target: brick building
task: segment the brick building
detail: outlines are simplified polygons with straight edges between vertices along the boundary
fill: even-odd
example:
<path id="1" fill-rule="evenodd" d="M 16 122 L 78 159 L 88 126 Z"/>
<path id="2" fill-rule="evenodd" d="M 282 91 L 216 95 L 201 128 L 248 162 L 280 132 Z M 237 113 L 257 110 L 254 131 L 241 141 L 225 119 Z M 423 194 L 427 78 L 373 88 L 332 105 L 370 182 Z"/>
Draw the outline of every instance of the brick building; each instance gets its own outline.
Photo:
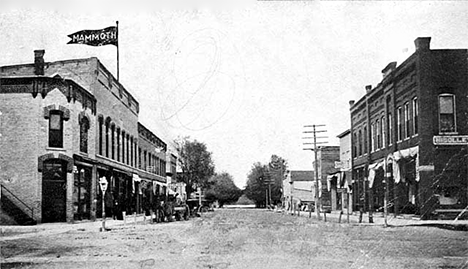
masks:
<path id="1" fill-rule="evenodd" d="M 327 210 L 331 210 L 336 207 L 334 206 L 332 207 L 332 197 L 334 205 L 337 203 L 336 196 L 336 192 L 332 192 L 328 186 L 330 185 L 329 179 L 331 174 L 334 174 L 340 170 L 335 167 L 335 162 L 338 162 L 340 159 L 340 146 L 320 146 L 317 151 L 318 165 L 317 164 L 318 170 L 319 179 L 321 182 L 321 188 L 322 192 L 321 197 L 321 204 L 322 208 Z"/>
<path id="2" fill-rule="evenodd" d="M 109 186 L 104 198 L 104 202 L 107 216 L 121 217 L 124 210 L 127 214 L 143 213 L 144 191 L 157 185 L 163 187 L 166 183 L 166 144 L 138 122 L 139 103 L 112 75 L 100 62 L 97 58 L 77 59 L 52 62 L 44 62 L 44 50 L 36 51 L 34 64 L 24 64 L 0 67 L 0 134 L 0 145 L 3 153 L 0 158 L 0 178 L 2 185 L 2 222 L 14 222 L 14 216 L 18 211 L 28 212 L 29 218 L 39 222 L 55 222 L 91 219 L 102 216 L 102 195 L 98 181 L 103 178 L 107 179 Z M 4 208 L 4 200 L 9 200 L 10 208 Z M 139 156 L 140 152 L 147 153 L 144 157 Z"/>
<path id="3" fill-rule="evenodd" d="M 467 204 L 467 167 L 466 148 L 468 139 L 467 110 L 467 49 L 450 49 L 436 50 L 430 49 L 430 37 L 420 37 L 415 40 L 416 52 L 398 66 L 395 61 L 389 64 L 382 70 L 383 79 L 376 87 L 366 86 L 366 94 L 358 102 L 350 101 L 352 148 L 353 209 L 374 212 L 384 210 L 385 197 L 388 196 L 388 211 L 395 214 L 416 214 L 425 219 L 438 214 L 461 211 Z"/>

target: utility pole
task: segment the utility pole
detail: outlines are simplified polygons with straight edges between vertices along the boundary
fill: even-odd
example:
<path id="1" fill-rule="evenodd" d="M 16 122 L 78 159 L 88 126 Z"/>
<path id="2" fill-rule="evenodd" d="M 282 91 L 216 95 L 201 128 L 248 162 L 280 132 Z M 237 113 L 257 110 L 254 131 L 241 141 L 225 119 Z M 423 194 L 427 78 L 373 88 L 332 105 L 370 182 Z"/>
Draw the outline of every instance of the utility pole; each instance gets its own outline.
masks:
<path id="1" fill-rule="evenodd" d="M 303 137 L 303 139 L 308 139 L 313 138 L 313 143 L 302 143 L 305 145 L 313 145 L 313 148 L 305 148 L 302 150 L 312 150 L 314 151 L 315 163 L 314 162 L 315 166 L 314 168 L 315 172 L 315 210 L 317 214 L 317 219 L 320 220 L 320 211 L 319 182 L 318 163 L 317 149 L 318 150 L 317 144 L 324 144 L 328 142 L 317 142 L 317 138 L 328 138 L 323 136 L 319 137 L 316 134 L 322 132 L 326 132 L 326 130 L 317 130 L 317 127 L 322 127 L 326 125 L 306 125 L 303 127 L 308 128 L 313 127 L 312 131 L 305 131 L 302 133 L 312 133 L 314 137 Z"/>

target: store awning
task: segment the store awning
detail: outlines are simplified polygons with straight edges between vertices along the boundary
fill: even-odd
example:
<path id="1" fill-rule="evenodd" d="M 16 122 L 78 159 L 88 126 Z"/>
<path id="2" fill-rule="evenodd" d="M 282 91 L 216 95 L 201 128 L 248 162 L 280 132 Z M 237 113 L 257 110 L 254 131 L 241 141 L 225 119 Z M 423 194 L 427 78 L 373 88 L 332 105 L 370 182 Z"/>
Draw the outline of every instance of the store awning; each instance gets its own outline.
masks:
<path id="1" fill-rule="evenodd" d="M 132 181 L 139 182 L 141 181 L 141 179 L 138 174 L 133 174 L 132 179 L 134 180 Z"/>
<path id="2" fill-rule="evenodd" d="M 384 166 L 384 160 L 381 160 L 381 161 L 374 163 L 370 165 L 369 166 L 369 174 L 368 178 L 369 184 L 369 188 L 372 188 L 375 179 L 375 175 L 377 170 Z"/>
<path id="3" fill-rule="evenodd" d="M 392 163 L 393 176 L 395 183 L 399 183 L 401 181 L 402 177 L 400 167 L 400 160 L 410 158 L 414 158 L 416 157 L 416 172 L 415 179 L 418 183 L 419 179 L 419 173 L 417 170 L 419 166 L 419 159 L 417 156 L 419 149 L 418 145 L 414 147 L 402 150 L 400 150 L 389 155 L 389 158 L 391 158 L 394 160 Z"/>

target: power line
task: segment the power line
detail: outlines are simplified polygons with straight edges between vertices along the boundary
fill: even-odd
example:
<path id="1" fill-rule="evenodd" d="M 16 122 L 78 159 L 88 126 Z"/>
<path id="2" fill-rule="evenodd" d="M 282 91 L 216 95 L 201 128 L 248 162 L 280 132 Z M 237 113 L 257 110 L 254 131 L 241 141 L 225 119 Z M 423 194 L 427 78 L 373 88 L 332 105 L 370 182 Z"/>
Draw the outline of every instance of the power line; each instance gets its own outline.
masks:
<path id="1" fill-rule="evenodd" d="M 308 128 L 312 127 L 312 131 L 303 131 L 303 133 L 311 133 L 314 135 L 311 137 L 303 137 L 303 139 L 307 139 L 311 138 L 313 139 L 313 143 L 302 143 L 305 145 L 313 145 L 313 148 L 305 148 L 302 150 L 310 150 L 314 151 L 315 165 L 314 169 L 315 171 L 315 210 L 317 215 L 317 219 L 320 220 L 320 211 L 321 198 L 319 195 L 319 179 L 318 166 L 317 145 L 320 144 L 324 144 L 328 143 L 324 141 L 318 142 L 317 141 L 318 138 L 328 138 L 326 137 L 319 137 L 315 134 L 319 133 L 326 132 L 326 130 L 317 130 L 318 127 L 323 127 L 326 125 L 305 125 L 304 128 Z M 324 213 L 324 220 L 326 221 L 325 211 Z"/>

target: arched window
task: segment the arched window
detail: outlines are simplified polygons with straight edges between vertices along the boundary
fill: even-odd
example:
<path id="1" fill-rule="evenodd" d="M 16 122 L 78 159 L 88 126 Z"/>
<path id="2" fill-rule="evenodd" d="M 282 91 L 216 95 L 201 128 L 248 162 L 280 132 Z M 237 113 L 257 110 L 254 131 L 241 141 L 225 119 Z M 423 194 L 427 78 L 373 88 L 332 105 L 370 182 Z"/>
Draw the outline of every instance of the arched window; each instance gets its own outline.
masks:
<path id="1" fill-rule="evenodd" d="M 63 148 L 63 112 L 58 110 L 52 110 L 54 111 L 50 111 L 49 122 L 49 147 L 52 147 Z"/>
<path id="2" fill-rule="evenodd" d="M 80 151 L 86 153 L 88 152 L 88 132 L 90 125 L 89 121 L 87 117 L 83 117 L 81 120 L 80 125 Z"/>
<path id="3" fill-rule="evenodd" d="M 113 123 L 111 126 L 111 157 L 114 161 L 115 159 L 115 126 Z"/>

